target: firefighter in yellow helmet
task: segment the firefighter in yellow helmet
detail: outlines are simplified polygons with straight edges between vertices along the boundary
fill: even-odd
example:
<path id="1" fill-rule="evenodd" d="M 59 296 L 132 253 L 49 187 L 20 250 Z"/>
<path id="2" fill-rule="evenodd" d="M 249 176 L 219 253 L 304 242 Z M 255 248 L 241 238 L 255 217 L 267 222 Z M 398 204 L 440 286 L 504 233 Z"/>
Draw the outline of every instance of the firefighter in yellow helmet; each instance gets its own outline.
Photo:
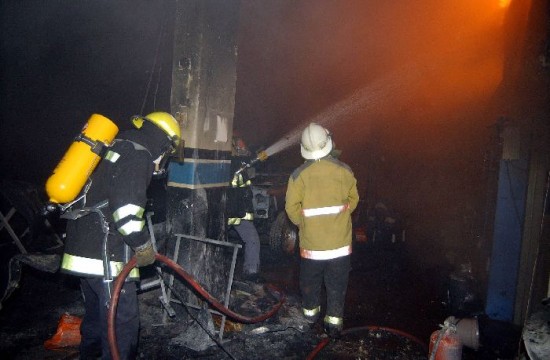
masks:
<path id="1" fill-rule="evenodd" d="M 350 268 L 350 255 L 352 251 L 352 231 L 351 214 L 358 204 L 359 198 L 355 177 L 349 166 L 332 156 L 333 142 L 328 130 L 316 123 L 311 123 L 304 129 L 301 139 L 301 155 L 306 161 L 291 174 L 287 188 L 285 209 L 291 221 L 299 227 L 300 267 L 300 285 L 303 313 L 306 319 L 312 324 L 316 322 L 321 312 L 321 290 L 323 282 L 326 288 L 327 306 L 323 322 L 325 330 L 330 337 L 338 337 L 343 327 L 343 312 Z"/>
<path id="2" fill-rule="evenodd" d="M 177 147 L 181 137 L 180 127 L 173 116 L 165 112 L 154 112 L 146 116 L 137 116 L 132 119 L 135 128 L 120 133 L 105 153 L 84 190 L 85 196 L 72 207 L 67 225 L 67 237 L 61 267 L 61 271 L 81 277 L 81 286 L 85 301 L 85 313 L 81 327 L 82 340 L 80 347 L 80 358 L 111 358 L 107 336 L 107 317 L 112 283 L 130 257 L 136 255 L 138 267 L 150 265 L 155 261 L 155 251 L 145 224 L 144 211 L 147 199 L 146 192 L 154 172 L 159 171 L 164 159 Z M 116 333 L 121 359 L 135 359 L 138 340 L 139 320 L 136 282 L 139 278 L 138 269 L 133 269 L 121 292 L 118 305 Z"/>

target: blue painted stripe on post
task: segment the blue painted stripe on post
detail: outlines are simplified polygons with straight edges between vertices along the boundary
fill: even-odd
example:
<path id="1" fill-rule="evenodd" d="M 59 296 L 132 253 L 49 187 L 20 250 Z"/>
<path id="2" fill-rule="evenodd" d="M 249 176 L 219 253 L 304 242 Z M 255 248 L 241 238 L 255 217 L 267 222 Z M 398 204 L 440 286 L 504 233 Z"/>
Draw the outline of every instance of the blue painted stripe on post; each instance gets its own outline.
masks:
<path id="1" fill-rule="evenodd" d="M 527 171 L 528 165 L 526 160 L 501 160 L 499 173 L 497 203 L 494 228 L 493 240 L 486 305 L 486 313 L 491 319 L 506 321 L 512 321 L 514 317 L 514 310 L 520 261 L 523 222 L 525 214 L 525 205 L 528 176 Z"/>
<path id="2" fill-rule="evenodd" d="M 191 159 L 187 159 L 182 163 L 173 162 L 169 163 L 168 184 L 170 186 L 189 188 L 206 188 L 227 186 L 230 181 L 230 171 L 231 164 L 230 160 L 213 160 Z"/>

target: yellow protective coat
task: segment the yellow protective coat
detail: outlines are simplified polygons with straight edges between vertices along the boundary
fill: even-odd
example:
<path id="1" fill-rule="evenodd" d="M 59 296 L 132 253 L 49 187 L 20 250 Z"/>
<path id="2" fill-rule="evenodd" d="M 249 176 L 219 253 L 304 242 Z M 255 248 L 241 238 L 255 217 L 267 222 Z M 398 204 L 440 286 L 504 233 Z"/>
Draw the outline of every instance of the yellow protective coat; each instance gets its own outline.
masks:
<path id="1" fill-rule="evenodd" d="M 357 187 L 357 182 L 349 166 L 330 156 L 318 160 L 308 161 L 294 171 L 290 177 L 287 188 L 285 209 L 291 221 L 299 227 L 300 247 L 309 250 L 330 250 L 352 245 L 352 227 L 351 214 L 358 204 L 359 198 Z M 303 209 L 315 209 L 346 205 L 344 210 L 336 214 L 330 214 L 305 217 Z"/>

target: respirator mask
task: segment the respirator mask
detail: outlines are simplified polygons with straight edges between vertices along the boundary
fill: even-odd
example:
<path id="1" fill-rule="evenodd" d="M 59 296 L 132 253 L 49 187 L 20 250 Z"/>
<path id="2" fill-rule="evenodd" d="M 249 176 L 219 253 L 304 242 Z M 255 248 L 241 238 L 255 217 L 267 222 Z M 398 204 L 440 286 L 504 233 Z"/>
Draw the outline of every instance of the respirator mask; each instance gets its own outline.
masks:
<path id="1" fill-rule="evenodd" d="M 153 177 L 162 177 L 166 175 L 168 171 L 168 165 L 170 158 L 175 152 L 176 148 L 176 144 L 172 138 L 168 137 L 168 144 L 163 147 L 163 151 L 159 157 L 153 161 L 154 166 Z"/>
<path id="2" fill-rule="evenodd" d="M 153 175 L 154 178 L 162 177 L 166 175 L 168 171 L 168 164 L 170 156 L 165 152 L 166 153 L 161 154 L 158 158 L 153 161 L 154 166 Z"/>

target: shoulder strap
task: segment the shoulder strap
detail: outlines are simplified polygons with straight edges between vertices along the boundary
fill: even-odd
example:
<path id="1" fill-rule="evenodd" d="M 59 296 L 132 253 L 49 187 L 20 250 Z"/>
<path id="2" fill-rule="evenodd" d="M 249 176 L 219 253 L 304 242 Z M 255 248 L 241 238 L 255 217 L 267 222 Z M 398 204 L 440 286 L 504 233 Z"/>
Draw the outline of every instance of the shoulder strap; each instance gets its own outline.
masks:
<path id="1" fill-rule="evenodd" d="M 116 143 L 122 142 L 126 142 L 131 143 L 136 151 L 146 151 L 152 158 L 152 155 L 148 149 L 142 145 L 130 140 L 124 139 L 115 139 L 110 146 L 108 146 L 102 157 L 103 158 L 113 163 L 114 163 L 120 158 L 120 154 L 111 149 Z"/>

